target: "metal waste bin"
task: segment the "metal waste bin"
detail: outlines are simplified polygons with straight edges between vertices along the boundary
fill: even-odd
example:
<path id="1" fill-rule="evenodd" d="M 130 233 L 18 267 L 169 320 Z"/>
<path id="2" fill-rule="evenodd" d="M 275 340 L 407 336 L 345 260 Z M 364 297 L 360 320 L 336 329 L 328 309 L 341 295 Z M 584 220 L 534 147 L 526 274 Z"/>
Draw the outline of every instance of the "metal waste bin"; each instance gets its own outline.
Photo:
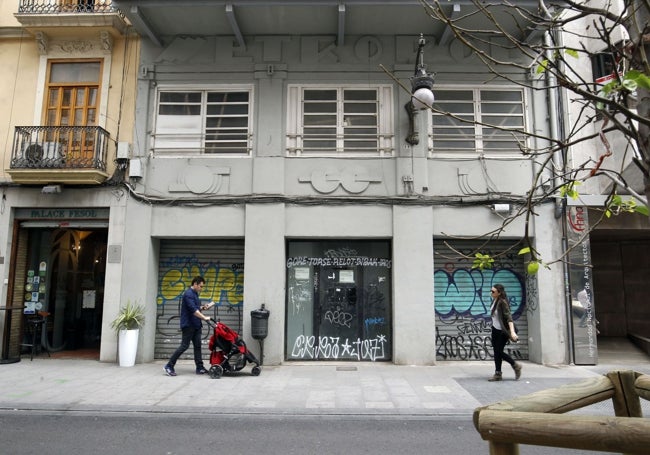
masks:
<path id="1" fill-rule="evenodd" d="M 251 311 L 251 334 L 254 339 L 258 340 L 262 340 L 266 338 L 268 334 L 268 321 L 270 312 L 265 309 L 265 304 L 262 304 L 260 309 L 254 310 Z"/>

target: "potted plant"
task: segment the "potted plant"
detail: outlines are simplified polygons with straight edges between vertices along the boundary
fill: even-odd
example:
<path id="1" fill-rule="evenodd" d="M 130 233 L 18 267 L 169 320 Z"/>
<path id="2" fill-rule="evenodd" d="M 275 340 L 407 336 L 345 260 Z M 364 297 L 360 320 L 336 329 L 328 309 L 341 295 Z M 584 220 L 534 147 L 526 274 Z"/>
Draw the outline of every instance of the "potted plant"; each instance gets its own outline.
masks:
<path id="1" fill-rule="evenodd" d="M 122 306 L 116 318 L 112 321 L 111 326 L 118 334 L 118 353 L 120 366 L 133 366 L 135 363 L 135 359 L 137 351 L 139 330 L 144 324 L 144 306 L 128 300 L 126 304 Z"/>

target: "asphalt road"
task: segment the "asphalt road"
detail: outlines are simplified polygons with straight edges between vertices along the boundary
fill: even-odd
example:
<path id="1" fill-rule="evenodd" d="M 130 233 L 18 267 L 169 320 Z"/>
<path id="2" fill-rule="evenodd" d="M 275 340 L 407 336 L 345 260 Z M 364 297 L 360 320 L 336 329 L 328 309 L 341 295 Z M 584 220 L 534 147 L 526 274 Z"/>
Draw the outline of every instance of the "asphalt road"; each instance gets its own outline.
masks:
<path id="1" fill-rule="evenodd" d="M 137 454 L 176 455 L 225 453 L 229 455 L 277 454 L 288 455 L 329 454 L 409 454 L 480 455 L 489 453 L 488 444 L 482 440 L 474 428 L 470 416 L 440 416 L 432 417 L 412 416 L 357 416 L 351 415 L 331 416 L 254 415 L 205 415 L 201 416 L 163 413 L 107 413 L 7 411 L 0 413 L 0 452 L 4 455 L 68 455 Z M 601 452 L 576 451 L 531 446 L 520 446 L 521 455 L 569 455 L 603 454 Z"/>

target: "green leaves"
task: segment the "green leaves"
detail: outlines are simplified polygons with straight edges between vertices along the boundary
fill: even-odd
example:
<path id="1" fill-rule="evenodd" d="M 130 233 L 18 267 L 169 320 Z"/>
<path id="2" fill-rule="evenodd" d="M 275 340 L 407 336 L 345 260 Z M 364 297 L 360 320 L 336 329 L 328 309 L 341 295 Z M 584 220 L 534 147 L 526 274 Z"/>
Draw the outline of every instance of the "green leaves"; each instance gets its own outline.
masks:
<path id="1" fill-rule="evenodd" d="M 627 83 L 634 83 L 635 87 L 630 91 L 636 90 L 637 87 L 644 88 L 642 89 L 650 90 L 650 76 L 647 75 L 637 70 L 630 70 L 625 74 L 624 79 L 624 85 Z"/>
<path id="2" fill-rule="evenodd" d="M 579 56 L 578 51 L 575 49 L 565 49 L 565 53 L 570 56 L 577 59 Z"/>
<path id="3" fill-rule="evenodd" d="M 531 254 L 531 258 L 527 265 L 527 273 L 530 275 L 534 275 L 538 272 L 541 265 L 542 265 L 542 261 L 538 258 L 536 253 L 529 247 L 524 247 L 517 253 L 520 255 Z M 547 269 L 551 267 L 545 266 Z"/>
<path id="4" fill-rule="evenodd" d="M 613 195 L 608 202 L 605 212 L 605 216 L 609 218 L 613 215 L 618 215 L 622 213 L 638 213 L 646 216 L 650 216 L 650 211 L 646 205 L 637 203 L 637 201 L 631 197 L 625 200 L 619 195 Z"/>
<path id="5" fill-rule="evenodd" d="M 600 88 L 599 96 L 606 98 L 610 98 L 618 92 L 624 90 L 630 92 L 634 92 L 640 88 L 650 90 L 650 76 L 638 70 L 630 70 L 623 74 L 619 74 L 619 78 L 615 78 Z M 602 110 L 605 106 L 603 102 L 597 102 L 597 108 Z"/>
<path id="6" fill-rule="evenodd" d="M 538 272 L 540 265 L 540 263 L 536 261 L 530 261 L 527 266 L 527 273 L 530 275 L 534 275 Z"/>
<path id="7" fill-rule="evenodd" d="M 550 60 L 548 59 L 543 59 L 538 65 L 536 69 L 536 73 L 539 74 L 546 72 L 549 68 Z M 577 49 L 565 48 L 563 51 L 565 54 L 573 58 L 579 58 L 579 53 Z M 556 59 L 561 55 L 559 51 L 555 51 L 553 54 L 553 58 Z"/>
<path id="8" fill-rule="evenodd" d="M 547 59 L 543 59 L 539 64 L 536 69 L 536 73 L 539 74 L 544 73 L 548 68 L 549 60 Z"/>
<path id="9" fill-rule="evenodd" d="M 481 270 L 486 269 L 490 269 L 493 267 L 494 259 L 488 254 L 482 254 L 477 252 L 475 255 L 475 259 L 473 263 L 472 268 Z"/>
<path id="10" fill-rule="evenodd" d="M 531 254 L 532 256 L 531 260 L 527 264 L 527 273 L 530 275 L 535 275 L 539 270 L 540 266 L 544 265 L 547 269 L 551 268 L 547 265 L 543 264 L 541 260 L 537 258 L 536 253 L 529 247 L 524 247 L 517 253 L 520 255 Z M 478 270 L 490 269 L 493 267 L 495 260 L 488 254 L 484 254 L 477 252 L 471 269 L 480 269 Z"/>
<path id="11" fill-rule="evenodd" d="M 579 193 L 576 188 L 578 186 L 582 183 L 574 180 L 567 183 L 559 188 L 561 198 L 562 197 L 569 197 L 575 200 L 579 197 Z"/>

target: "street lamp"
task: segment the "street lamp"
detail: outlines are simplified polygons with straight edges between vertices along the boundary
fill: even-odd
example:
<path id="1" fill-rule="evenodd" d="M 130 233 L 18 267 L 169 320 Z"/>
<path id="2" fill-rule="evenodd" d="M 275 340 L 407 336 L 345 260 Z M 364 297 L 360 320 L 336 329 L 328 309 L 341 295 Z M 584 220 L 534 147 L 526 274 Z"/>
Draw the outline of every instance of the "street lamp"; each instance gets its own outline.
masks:
<path id="1" fill-rule="evenodd" d="M 432 89 L 434 82 L 433 75 L 426 72 L 426 65 L 424 64 L 423 49 L 426 43 L 422 33 L 418 42 L 418 47 L 414 75 L 410 78 L 411 82 L 411 99 L 405 106 L 409 119 L 409 133 L 405 141 L 411 145 L 415 145 L 419 143 L 418 133 L 415 129 L 415 116 L 418 110 L 431 109 L 434 101 L 434 95 Z"/>

